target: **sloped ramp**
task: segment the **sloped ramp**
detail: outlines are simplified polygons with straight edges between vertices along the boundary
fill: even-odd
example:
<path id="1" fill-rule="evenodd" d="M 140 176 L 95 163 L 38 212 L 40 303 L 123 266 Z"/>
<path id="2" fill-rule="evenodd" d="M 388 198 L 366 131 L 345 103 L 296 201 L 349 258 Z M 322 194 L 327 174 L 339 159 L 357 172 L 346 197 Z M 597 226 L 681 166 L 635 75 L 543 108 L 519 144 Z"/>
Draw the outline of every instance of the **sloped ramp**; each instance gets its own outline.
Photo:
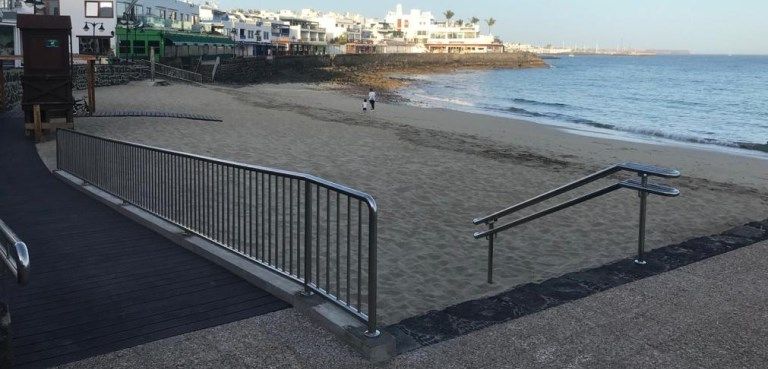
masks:
<path id="1" fill-rule="evenodd" d="M 153 111 L 125 110 L 119 110 L 115 111 L 102 111 L 94 112 L 93 114 L 81 116 L 86 118 L 89 117 L 147 117 L 170 118 L 174 118 L 194 120 L 205 121 L 212 121 L 219 122 L 223 121 L 222 118 L 216 116 L 203 114 L 181 113 L 175 112 Z"/>
<path id="2" fill-rule="evenodd" d="M 286 303 L 207 260 L 188 251 L 160 235 L 136 223 L 57 179 L 47 170 L 37 154 L 33 142 L 24 136 L 22 119 L 18 116 L 0 115 L 0 171 L 6 175 L 0 175 L 0 217 L 28 244 L 32 271 L 30 283 L 24 287 L 7 285 L 4 296 L 10 304 L 13 358 L 15 367 L 49 367 L 267 313 L 289 307 Z"/>

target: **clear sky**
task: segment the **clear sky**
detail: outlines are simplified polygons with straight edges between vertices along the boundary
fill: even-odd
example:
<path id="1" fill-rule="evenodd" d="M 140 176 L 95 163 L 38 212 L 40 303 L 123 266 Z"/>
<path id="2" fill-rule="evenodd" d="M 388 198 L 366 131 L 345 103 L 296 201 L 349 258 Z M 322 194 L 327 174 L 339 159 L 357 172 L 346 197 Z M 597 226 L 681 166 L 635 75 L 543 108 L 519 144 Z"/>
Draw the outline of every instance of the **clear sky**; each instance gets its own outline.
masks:
<path id="1" fill-rule="evenodd" d="M 399 2 L 406 9 L 415 8 L 433 11 L 438 19 L 447 8 L 457 13 L 454 19 L 466 19 L 475 16 L 481 19 L 492 17 L 498 21 L 492 32 L 506 41 L 542 44 L 569 45 L 577 44 L 589 47 L 615 48 L 623 42 L 624 46 L 643 49 L 685 49 L 700 53 L 768 54 L 768 0 L 495 0 L 325 0 L 219 0 L 220 6 L 225 9 L 232 7 L 243 8 L 291 9 L 311 8 L 321 10 L 350 11 L 381 18 Z"/>

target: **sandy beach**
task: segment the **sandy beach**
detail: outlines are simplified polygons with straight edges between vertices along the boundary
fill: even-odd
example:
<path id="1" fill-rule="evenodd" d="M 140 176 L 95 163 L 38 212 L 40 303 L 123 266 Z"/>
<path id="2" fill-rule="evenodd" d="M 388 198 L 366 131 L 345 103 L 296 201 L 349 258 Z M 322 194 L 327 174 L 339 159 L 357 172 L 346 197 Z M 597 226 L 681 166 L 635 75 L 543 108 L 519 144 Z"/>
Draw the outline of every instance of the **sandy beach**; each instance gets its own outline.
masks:
<path id="1" fill-rule="evenodd" d="M 764 219 L 768 213 L 768 157 L 746 156 L 687 146 L 633 142 L 570 133 L 557 128 L 524 121 L 436 109 L 426 109 L 397 104 L 377 103 L 375 112 L 360 113 L 362 97 L 354 98 L 328 85 L 283 84 L 238 87 L 218 86 L 195 87 L 187 85 L 151 86 L 149 82 L 135 82 L 128 85 L 96 89 L 98 110 L 157 110 L 222 116 L 223 123 L 161 118 L 77 118 L 75 127 L 83 132 L 224 159 L 309 173 L 373 194 L 379 205 L 379 303 L 382 322 L 389 324 L 429 310 L 504 291 L 516 285 L 544 279 L 631 256 L 636 248 L 638 200 L 633 192 L 620 191 L 526 225 L 501 235 L 496 246 L 496 284 L 485 284 L 487 242 L 473 239 L 473 218 L 496 211 L 617 162 L 634 161 L 678 168 L 684 177 L 668 181 L 682 191 L 680 198 L 649 198 L 647 244 L 650 249 L 717 232 L 753 220 Z"/>

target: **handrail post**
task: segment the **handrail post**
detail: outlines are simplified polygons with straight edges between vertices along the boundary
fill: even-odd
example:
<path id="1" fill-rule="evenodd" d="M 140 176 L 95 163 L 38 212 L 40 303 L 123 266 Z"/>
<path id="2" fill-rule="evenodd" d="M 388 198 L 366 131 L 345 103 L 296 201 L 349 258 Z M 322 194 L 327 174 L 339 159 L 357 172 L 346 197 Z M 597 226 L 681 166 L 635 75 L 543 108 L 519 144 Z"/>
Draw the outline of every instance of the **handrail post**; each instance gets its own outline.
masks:
<path id="1" fill-rule="evenodd" d="M 303 279 L 304 285 L 304 291 L 301 293 L 305 296 L 309 296 L 313 294 L 310 285 L 312 266 L 312 225 L 311 227 L 312 219 L 312 203 L 311 184 L 309 181 L 305 181 L 305 188 L 304 199 L 305 203 L 304 208 L 304 221 L 305 225 L 304 232 L 304 270 L 305 274 Z"/>
<path id="2" fill-rule="evenodd" d="M 493 264 L 494 242 L 495 234 L 489 234 L 488 237 L 488 244 L 489 242 L 488 251 L 488 256 L 487 277 L 487 284 L 493 284 Z M 489 230 L 494 230 L 494 222 L 496 221 L 495 219 L 488 223 Z"/>
<path id="3" fill-rule="evenodd" d="M 368 318 L 367 331 L 363 334 L 369 338 L 374 338 L 379 336 L 380 332 L 377 328 L 377 215 L 376 210 L 369 207 L 369 232 L 368 277 Z"/>
<path id="4" fill-rule="evenodd" d="M 646 217 L 647 199 L 648 193 L 644 191 L 639 191 L 640 203 L 639 225 L 638 240 L 638 245 L 637 258 L 633 261 L 639 265 L 645 265 L 646 261 L 644 258 L 645 239 Z M 648 174 L 640 174 L 642 187 L 646 187 L 648 182 Z"/>

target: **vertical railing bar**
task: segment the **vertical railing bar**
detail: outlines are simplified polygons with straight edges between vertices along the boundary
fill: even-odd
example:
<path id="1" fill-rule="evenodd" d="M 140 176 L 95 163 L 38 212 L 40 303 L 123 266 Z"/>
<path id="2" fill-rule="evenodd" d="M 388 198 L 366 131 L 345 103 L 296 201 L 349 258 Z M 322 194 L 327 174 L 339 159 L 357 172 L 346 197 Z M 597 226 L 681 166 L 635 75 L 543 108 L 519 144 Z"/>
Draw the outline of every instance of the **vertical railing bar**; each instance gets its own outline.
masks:
<path id="1" fill-rule="evenodd" d="M 272 177 L 270 174 L 268 177 L 268 207 L 267 211 L 268 217 L 268 246 L 268 261 L 269 265 L 273 265 L 272 262 Z"/>
<path id="2" fill-rule="evenodd" d="M 286 188 L 285 183 L 285 177 L 280 177 L 282 178 L 281 182 L 282 192 L 281 200 L 282 206 L 282 222 L 281 226 L 282 242 L 282 251 L 281 258 L 282 270 L 285 271 L 286 269 L 286 209 L 285 192 Z"/>
<path id="3" fill-rule="evenodd" d="M 336 293 L 337 297 L 341 298 L 340 270 L 340 258 L 341 260 L 340 250 L 340 193 L 336 191 L 336 255 L 336 266 L 335 270 L 336 278 Z"/>
<path id="4" fill-rule="evenodd" d="M 259 247 L 261 243 L 259 243 L 260 231 L 259 227 L 261 216 L 260 218 L 259 205 L 260 200 L 259 191 L 259 185 L 260 181 L 259 178 L 260 172 L 255 172 L 254 174 L 256 182 L 255 189 L 255 197 L 256 199 L 254 204 L 255 206 L 254 212 L 255 211 L 256 218 L 254 226 L 255 232 L 255 252 L 254 254 L 256 259 L 259 260 L 261 259 L 259 251 Z"/>
<path id="5" fill-rule="evenodd" d="M 326 188 L 326 268 L 325 272 L 326 276 L 326 289 L 327 293 L 330 293 L 330 245 L 330 192 L 330 188 Z"/>
<path id="6" fill-rule="evenodd" d="M 254 225 L 253 227 L 253 171 L 247 171 L 248 183 L 248 241 L 247 243 L 248 247 L 248 256 L 252 257 L 254 256 L 253 251 Z"/>
<path id="7" fill-rule="evenodd" d="M 265 222 L 267 215 L 265 212 L 265 206 L 266 200 L 264 196 L 265 194 L 265 183 L 264 179 L 266 174 L 262 172 L 261 175 L 261 203 L 260 201 L 261 207 L 261 256 L 259 260 L 266 261 L 265 237 L 267 233 L 265 226 Z"/>
<path id="8" fill-rule="evenodd" d="M 316 264 L 315 277 L 315 284 L 317 288 L 320 288 L 321 281 L 320 280 L 320 223 L 320 186 L 316 184 L 316 225 L 316 235 L 315 248 L 316 252 L 315 259 Z"/>
<path id="9" fill-rule="evenodd" d="M 293 256 L 294 258 L 293 250 L 294 246 L 293 239 L 293 217 L 294 211 L 293 192 L 294 194 L 293 187 L 294 179 L 289 177 L 289 274 L 293 275 Z"/>
<path id="10" fill-rule="evenodd" d="M 309 181 L 305 181 L 304 192 L 304 204 L 305 208 L 304 215 L 304 273 L 304 293 L 308 295 L 311 294 L 311 289 L 310 285 L 311 279 L 311 269 L 312 265 L 311 256 L 312 252 L 311 247 L 311 212 L 312 200 L 311 185 Z"/>
<path id="11" fill-rule="evenodd" d="M 235 168 L 235 175 L 237 191 L 236 194 L 237 199 L 236 200 L 237 209 L 236 210 L 237 218 L 235 223 L 237 228 L 236 237 L 237 239 L 235 243 L 238 251 L 240 252 L 244 252 L 242 242 L 242 219 L 244 218 L 242 213 L 243 207 L 241 202 L 242 190 L 242 184 L 240 179 L 242 170 L 238 168 Z"/>
<path id="12" fill-rule="evenodd" d="M 377 248 L 378 244 L 377 239 L 378 232 L 377 225 L 377 221 L 378 215 L 375 209 L 369 206 L 369 219 L 368 234 L 369 238 L 368 243 L 369 248 L 368 253 L 368 325 L 368 329 L 365 334 L 369 337 L 377 337 L 380 333 L 377 329 L 377 301 L 378 297 L 377 276 Z"/>
<path id="13" fill-rule="evenodd" d="M 347 215 L 346 254 L 346 302 L 348 306 L 351 304 L 351 292 L 350 288 L 351 280 L 351 219 L 352 213 L 351 206 L 352 198 L 347 195 Z"/>
<path id="14" fill-rule="evenodd" d="M 362 208 L 361 201 L 358 201 L 358 238 L 357 261 L 357 310 L 361 312 L 361 294 L 362 276 L 361 272 L 362 266 L 362 256 L 361 252 L 362 246 Z"/>
<path id="15" fill-rule="evenodd" d="M 296 209 L 297 211 L 297 216 L 296 239 L 297 239 L 296 246 L 297 250 L 296 255 L 296 274 L 299 278 L 303 278 L 301 273 L 302 269 L 302 246 L 301 239 L 302 219 L 301 212 L 302 208 L 301 201 L 301 180 L 297 179 L 296 181 L 297 185 L 296 197 L 297 205 Z"/>
<path id="16" fill-rule="evenodd" d="M 222 174 L 223 172 L 223 165 L 215 165 L 216 169 L 216 213 L 217 242 L 223 243 L 223 212 L 224 178 Z"/>

